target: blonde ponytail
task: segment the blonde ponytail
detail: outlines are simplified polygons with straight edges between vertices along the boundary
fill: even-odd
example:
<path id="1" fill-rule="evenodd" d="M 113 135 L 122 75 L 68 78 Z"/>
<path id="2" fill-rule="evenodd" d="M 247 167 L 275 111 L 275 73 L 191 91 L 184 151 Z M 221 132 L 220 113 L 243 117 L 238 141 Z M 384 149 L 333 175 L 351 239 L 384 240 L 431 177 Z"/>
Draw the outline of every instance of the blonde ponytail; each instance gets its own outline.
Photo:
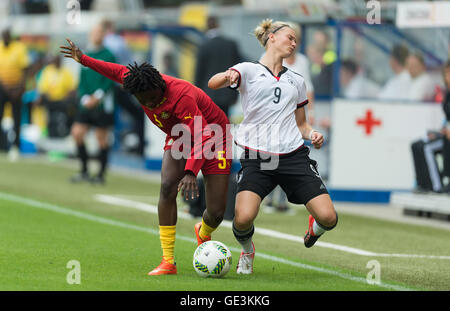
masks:
<path id="1" fill-rule="evenodd" d="M 280 29 L 286 26 L 286 27 L 290 27 L 289 23 L 279 21 L 273 22 L 273 20 L 271 19 L 265 19 L 255 28 L 254 33 L 257 39 L 263 47 L 266 47 L 266 44 L 269 38 L 269 33 L 274 33 Z"/>

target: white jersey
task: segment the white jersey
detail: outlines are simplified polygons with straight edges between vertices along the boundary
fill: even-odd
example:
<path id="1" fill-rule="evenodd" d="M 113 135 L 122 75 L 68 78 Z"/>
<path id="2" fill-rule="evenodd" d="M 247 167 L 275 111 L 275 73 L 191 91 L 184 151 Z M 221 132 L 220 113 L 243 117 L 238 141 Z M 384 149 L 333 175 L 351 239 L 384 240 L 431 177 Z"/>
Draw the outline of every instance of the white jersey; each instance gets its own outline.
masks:
<path id="1" fill-rule="evenodd" d="M 241 75 L 238 84 L 230 88 L 238 88 L 241 95 L 241 100 L 244 116 L 243 120 L 235 134 L 235 140 L 238 145 L 251 149 L 272 153 L 281 154 L 289 153 L 299 148 L 304 142 L 295 118 L 295 111 L 308 103 L 304 78 L 299 74 L 284 67 L 277 77 L 265 66 L 258 62 L 243 62 L 231 67 Z"/>
<path id="2" fill-rule="evenodd" d="M 408 99 L 411 81 L 411 77 L 407 70 L 405 70 L 400 73 L 390 78 L 383 87 L 378 96 L 379 99 L 404 100 Z"/>
<path id="3" fill-rule="evenodd" d="M 288 64 L 284 59 L 283 65 L 289 69 L 290 69 L 295 72 L 301 74 L 305 80 L 306 88 L 308 92 L 312 92 L 314 91 L 314 87 L 311 80 L 310 71 L 310 64 L 308 58 L 304 55 L 300 53 L 296 53 L 295 58 L 295 60 L 293 64 Z"/>

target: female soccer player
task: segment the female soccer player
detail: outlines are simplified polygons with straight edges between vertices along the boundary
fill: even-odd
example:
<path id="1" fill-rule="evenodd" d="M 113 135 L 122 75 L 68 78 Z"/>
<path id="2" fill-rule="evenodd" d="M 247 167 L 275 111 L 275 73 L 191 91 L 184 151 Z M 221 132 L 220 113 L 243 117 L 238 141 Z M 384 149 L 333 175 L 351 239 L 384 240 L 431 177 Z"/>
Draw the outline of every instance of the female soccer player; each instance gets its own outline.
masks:
<path id="1" fill-rule="evenodd" d="M 69 46 L 61 46 L 61 51 L 65 56 L 74 60 L 123 85 L 124 89 L 133 94 L 139 101 L 148 118 L 163 131 L 167 134 L 161 170 L 161 185 L 158 209 L 160 235 L 163 257 L 161 264 L 148 275 L 177 274 L 176 266 L 174 258 L 174 249 L 177 215 L 176 195 L 180 190 L 187 199 L 188 193 L 198 196 L 196 176 L 201 168 L 205 178 L 207 207 L 203 215 L 202 222 L 195 225 L 195 233 L 199 244 L 211 239 L 211 234 L 221 223 L 225 211 L 228 183 L 228 175 L 230 174 L 231 160 L 226 158 L 227 144 L 227 130 L 226 125 L 230 123 L 222 110 L 202 91 L 188 82 L 159 73 L 154 67 L 147 63 L 124 66 L 94 59 L 84 54 L 71 40 L 67 39 Z M 191 151 L 187 158 L 176 154 L 171 148 L 177 144 L 177 139 L 182 137 L 174 126 L 182 124 L 189 129 Z M 223 131 L 220 137 L 211 127 L 214 123 Z M 209 159 L 204 152 L 208 146 L 215 156 Z M 216 134 L 211 136 L 212 131 Z"/>
<path id="2" fill-rule="evenodd" d="M 253 222 L 257 215 L 261 201 L 279 184 L 286 193 L 290 202 L 305 205 L 310 214 L 308 229 L 304 237 L 304 244 L 307 248 L 311 247 L 324 232 L 333 229 L 337 222 L 337 215 L 327 190 L 320 177 L 316 162 L 309 158 L 309 148 L 304 145 L 304 139 L 310 139 L 316 150 L 321 147 L 324 140 L 323 135 L 311 128 L 306 119 L 304 107 L 308 102 L 304 78 L 300 75 L 282 66 L 283 59 L 289 57 L 296 47 L 296 36 L 294 31 L 287 23 L 264 20 L 255 30 L 255 35 L 267 53 L 257 62 L 242 62 L 224 72 L 214 75 L 209 81 L 209 88 L 216 89 L 229 86 L 238 89 L 241 94 L 244 118 L 235 136 L 235 143 L 244 149 L 244 156 L 241 160 L 242 168 L 238 175 L 238 193 L 236 199 L 233 233 L 243 249 L 237 267 L 237 273 L 246 274 L 252 273 L 255 250 L 252 238 L 254 231 Z M 267 143 L 269 134 L 273 136 L 278 129 L 279 138 L 273 143 Z M 269 162 L 278 159 L 278 165 L 270 169 L 266 169 Z M 269 131 L 263 129 L 268 127 Z"/>

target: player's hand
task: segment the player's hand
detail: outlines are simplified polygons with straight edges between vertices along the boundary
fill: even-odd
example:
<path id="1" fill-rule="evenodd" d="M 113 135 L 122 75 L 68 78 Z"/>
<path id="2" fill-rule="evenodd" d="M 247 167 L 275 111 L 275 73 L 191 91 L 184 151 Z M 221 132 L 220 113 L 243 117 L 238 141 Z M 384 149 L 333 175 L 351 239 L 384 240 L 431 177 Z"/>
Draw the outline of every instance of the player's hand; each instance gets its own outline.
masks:
<path id="1" fill-rule="evenodd" d="M 199 197 L 199 193 L 196 176 L 190 173 L 186 173 L 186 174 L 180 182 L 179 181 L 178 187 L 178 191 L 179 193 L 181 189 L 181 193 L 183 197 L 187 200 L 192 199 L 192 200 L 198 197 Z M 189 194 L 191 194 L 191 196 L 189 199 Z"/>
<path id="2" fill-rule="evenodd" d="M 90 109 L 94 108 L 95 107 L 99 104 L 100 101 L 94 96 L 90 96 L 89 100 L 87 102 L 84 106 L 85 108 Z"/>
<path id="3" fill-rule="evenodd" d="M 230 86 L 236 85 L 239 81 L 240 76 L 238 72 L 235 70 L 228 69 L 225 73 L 225 78 L 230 84 Z"/>
<path id="4" fill-rule="evenodd" d="M 81 63 L 81 58 L 83 54 L 81 51 L 70 39 L 66 38 L 66 39 L 69 44 L 69 46 L 60 46 L 60 52 L 65 55 L 63 57 L 72 58 L 79 63 Z"/>
<path id="5" fill-rule="evenodd" d="M 316 149 L 320 149 L 322 147 L 324 140 L 324 138 L 322 134 L 316 131 L 314 131 L 311 136 L 311 142 L 315 148 Z"/>

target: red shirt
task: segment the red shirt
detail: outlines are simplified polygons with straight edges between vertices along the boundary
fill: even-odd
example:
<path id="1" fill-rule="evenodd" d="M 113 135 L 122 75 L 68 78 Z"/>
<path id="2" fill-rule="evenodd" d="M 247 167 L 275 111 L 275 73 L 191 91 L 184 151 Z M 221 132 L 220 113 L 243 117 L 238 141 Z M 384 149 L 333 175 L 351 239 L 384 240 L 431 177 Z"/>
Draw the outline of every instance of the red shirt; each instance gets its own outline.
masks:
<path id="1" fill-rule="evenodd" d="M 166 84 L 166 90 L 163 96 L 163 100 L 160 105 L 155 108 L 151 109 L 141 105 L 149 119 L 164 132 L 168 135 L 166 142 L 172 138 L 176 140 L 177 136 L 172 136 L 171 132 L 174 125 L 182 123 L 189 127 L 192 143 L 191 156 L 186 160 L 185 171 L 192 171 L 196 176 L 204 163 L 206 158 L 202 154 L 203 147 L 212 135 L 202 135 L 202 139 L 195 140 L 193 135 L 200 130 L 194 131 L 194 117 L 200 117 L 202 121 L 201 126 L 201 134 L 208 124 L 217 124 L 221 126 L 223 131 L 223 135 L 227 135 L 226 126 L 229 122 L 224 112 L 200 89 L 186 81 L 162 74 L 162 76 Z M 127 66 L 97 60 L 83 54 L 81 60 L 81 64 L 90 68 L 118 83 L 123 83 L 123 79 L 128 70 Z"/>

